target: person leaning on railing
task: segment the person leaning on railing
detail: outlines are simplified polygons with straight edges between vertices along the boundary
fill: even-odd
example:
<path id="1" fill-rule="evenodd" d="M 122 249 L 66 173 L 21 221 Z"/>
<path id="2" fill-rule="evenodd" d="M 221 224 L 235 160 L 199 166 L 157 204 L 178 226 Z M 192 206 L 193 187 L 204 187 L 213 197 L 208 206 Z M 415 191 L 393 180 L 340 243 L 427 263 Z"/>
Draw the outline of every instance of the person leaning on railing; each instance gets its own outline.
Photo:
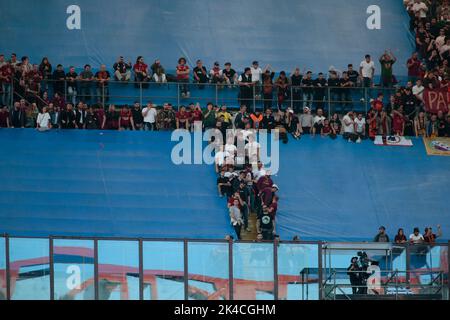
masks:
<path id="1" fill-rule="evenodd" d="M 442 236 L 442 232 L 441 227 L 440 225 L 437 225 L 438 230 L 438 234 L 437 235 L 432 232 L 432 228 L 430 227 L 426 227 L 425 230 L 423 237 L 425 243 L 431 243 L 431 244 L 435 243 L 435 242 L 437 238 Z"/>

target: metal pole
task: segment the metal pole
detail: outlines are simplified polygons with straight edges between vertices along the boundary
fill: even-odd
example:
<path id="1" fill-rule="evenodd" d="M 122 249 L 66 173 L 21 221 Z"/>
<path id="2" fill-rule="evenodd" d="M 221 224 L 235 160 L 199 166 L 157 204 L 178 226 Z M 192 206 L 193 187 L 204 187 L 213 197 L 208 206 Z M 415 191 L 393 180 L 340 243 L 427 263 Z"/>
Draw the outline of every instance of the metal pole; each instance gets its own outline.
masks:
<path id="1" fill-rule="evenodd" d="M 13 79 L 14 79 L 12 75 L 11 80 L 11 82 L 9 90 L 11 91 L 9 91 L 10 99 L 10 103 L 9 110 L 12 110 L 14 103 L 14 83 Z"/>
<path id="2" fill-rule="evenodd" d="M 49 237 L 49 265 L 50 285 L 50 300 L 54 300 L 54 255 L 53 242 L 53 238 L 51 237 Z"/>
<path id="3" fill-rule="evenodd" d="M 10 284 L 11 286 L 10 271 L 10 253 L 9 248 L 10 250 L 9 243 L 9 237 L 6 233 L 5 238 L 5 245 L 6 271 L 6 298 L 7 300 L 11 300 L 11 289 Z"/>
<path id="4" fill-rule="evenodd" d="M 105 86 L 103 83 L 102 90 L 102 105 L 105 105 Z"/>
<path id="5" fill-rule="evenodd" d="M 256 110 L 256 98 L 255 94 L 257 93 L 255 93 L 256 83 L 253 87 L 252 85 L 253 95 L 253 112 L 257 111 Z"/>
<path id="6" fill-rule="evenodd" d="M 178 82 L 177 83 L 177 109 L 179 112 L 180 100 L 180 86 Z"/>
<path id="7" fill-rule="evenodd" d="M 185 238 L 184 240 L 184 299 L 187 300 L 188 300 L 189 291 L 188 288 L 189 283 L 188 276 L 188 242 Z"/>
<path id="8" fill-rule="evenodd" d="M 143 261 L 143 240 L 141 239 L 139 239 L 139 298 L 140 300 L 144 300 L 144 280 Z"/>
<path id="9" fill-rule="evenodd" d="M 99 300 L 99 281 L 98 262 L 98 241 L 96 238 L 94 241 L 94 288 L 95 294 L 94 298 L 95 300 Z"/>
<path id="10" fill-rule="evenodd" d="M 273 256 L 274 268 L 274 300 L 278 300 L 278 241 L 276 237 L 275 240 L 273 242 L 273 252 L 274 258 Z"/>
<path id="11" fill-rule="evenodd" d="M 407 244 L 406 247 L 406 281 L 408 285 L 410 282 L 410 244 Z"/>
<path id="12" fill-rule="evenodd" d="M 318 272 L 319 296 L 319 300 L 322 300 L 323 298 L 323 282 L 322 263 L 322 244 L 320 241 L 318 244 Z"/>
<path id="13" fill-rule="evenodd" d="M 447 282 L 448 290 L 447 295 L 447 299 L 450 300 L 450 267 L 448 267 Z M 450 266 L 450 241 L 448 241 L 447 248 L 447 257 L 448 261 L 447 266 Z"/>
<path id="14" fill-rule="evenodd" d="M 140 88 L 139 92 L 140 94 L 140 104 L 142 107 L 143 103 L 143 93 L 142 82 L 139 82 Z"/>
<path id="15" fill-rule="evenodd" d="M 234 278 L 233 271 L 233 242 L 231 238 L 230 238 L 228 243 L 229 265 L 229 300 L 234 300 L 234 285 L 233 276 Z"/>
<path id="16" fill-rule="evenodd" d="M 328 104 L 328 108 L 329 120 L 331 116 L 331 96 L 330 92 L 331 92 L 329 87 L 327 87 L 327 96 Z"/>
<path id="17" fill-rule="evenodd" d="M 293 86 L 290 86 L 290 101 L 291 99 L 290 104 L 291 109 L 293 109 L 293 98 L 294 100 L 293 93 Z"/>
<path id="18" fill-rule="evenodd" d="M 215 101 L 216 103 L 214 104 L 218 105 L 218 86 L 219 85 L 215 84 Z"/>

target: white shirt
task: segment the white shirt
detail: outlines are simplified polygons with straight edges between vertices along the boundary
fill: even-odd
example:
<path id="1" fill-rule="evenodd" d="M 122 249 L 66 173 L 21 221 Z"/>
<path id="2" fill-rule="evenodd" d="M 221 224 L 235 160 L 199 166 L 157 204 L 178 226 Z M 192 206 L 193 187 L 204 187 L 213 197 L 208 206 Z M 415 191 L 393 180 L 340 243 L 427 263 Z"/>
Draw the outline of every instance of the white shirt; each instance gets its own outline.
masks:
<path id="1" fill-rule="evenodd" d="M 356 125 L 356 132 L 358 133 L 362 133 L 364 129 L 365 123 L 365 118 L 362 118 L 360 121 L 357 117 L 354 121 L 354 122 Z"/>
<path id="2" fill-rule="evenodd" d="M 362 77 L 367 78 L 372 78 L 373 75 L 372 70 L 375 66 L 373 61 L 371 60 L 368 64 L 366 60 L 363 60 L 360 65 L 360 66 L 362 69 Z"/>
<path id="3" fill-rule="evenodd" d="M 51 118 L 48 112 L 47 112 L 43 114 L 41 113 L 39 113 L 37 118 L 37 122 L 41 128 L 48 128 L 49 120 L 50 122 Z"/>
<path id="4" fill-rule="evenodd" d="M 438 36 L 435 41 L 436 47 L 439 49 L 445 44 L 446 40 L 446 36 L 445 35 L 443 36 Z"/>
<path id="5" fill-rule="evenodd" d="M 245 149 L 248 153 L 249 158 L 252 159 L 256 159 L 258 152 L 259 147 L 260 149 L 260 145 L 258 142 L 254 141 L 246 144 Z"/>
<path id="6" fill-rule="evenodd" d="M 225 148 L 225 152 L 227 152 L 232 155 L 235 155 L 237 148 L 234 144 L 226 144 L 224 150 Z"/>
<path id="7" fill-rule="evenodd" d="M 211 77 L 215 75 L 216 74 L 214 69 L 211 69 L 210 72 Z M 218 73 L 219 77 L 222 77 L 223 73 L 223 71 L 221 68 Z"/>
<path id="8" fill-rule="evenodd" d="M 322 122 L 322 124 L 325 119 L 325 118 L 324 116 L 320 116 L 316 115 L 314 118 L 314 124 Z"/>
<path id="9" fill-rule="evenodd" d="M 142 114 L 143 116 L 148 109 L 148 112 L 146 116 L 144 116 L 144 122 L 149 123 L 155 123 L 156 119 L 157 111 L 156 109 L 152 107 L 152 108 L 145 107 L 142 111 Z"/>
<path id="10" fill-rule="evenodd" d="M 224 164 L 225 158 L 229 157 L 231 155 L 228 152 L 220 151 L 216 153 L 215 158 L 215 162 L 220 166 L 222 166 Z"/>
<path id="11" fill-rule="evenodd" d="M 254 180 L 258 181 L 261 177 L 266 175 L 266 170 L 263 168 L 259 169 L 261 170 L 256 169 L 252 172 L 253 174 Z"/>
<path id="12" fill-rule="evenodd" d="M 426 13 L 427 15 L 428 8 L 424 2 L 420 2 L 418 3 L 414 3 L 412 7 L 412 11 L 416 14 L 418 13 L 416 12 L 420 12 L 420 18 L 426 18 Z"/>
<path id="13" fill-rule="evenodd" d="M 410 235 L 409 238 L 411 240 L 415 243 L 417 243 L 421 241 L 424 241 L 424 239 L 422 235 L 422 234 L 419 233 L 417 236 L 413 234 Z"/>
<path id="14" fill-rule="evenodd" d="M 351 119 L 349 115 L 345 115 L 343 118 L 342 124 L 343 124 L 345 134 L 346 133 L 354 133 L 354 121 Z M 351 123 L 347 125 L 346 122 Z"/>
<path id="15" fill-rule="evenodd" d="M 423 93 L 424 89 L 425 89 L 423 85 L 419 87 L 420 86 L 414 85 L 412 89 L 412 93 L 417 96 L 422 100 L 423 100 Z"/>
<path id="16" fill-rule="evenodd" d="M 262 80 L 261 79 L 262 71 L 263 70 L 259 67 L 255 69 L 253 66 L 249 69 L 251 69 L 252 80 L 253 82 L 258 81 Z"/>

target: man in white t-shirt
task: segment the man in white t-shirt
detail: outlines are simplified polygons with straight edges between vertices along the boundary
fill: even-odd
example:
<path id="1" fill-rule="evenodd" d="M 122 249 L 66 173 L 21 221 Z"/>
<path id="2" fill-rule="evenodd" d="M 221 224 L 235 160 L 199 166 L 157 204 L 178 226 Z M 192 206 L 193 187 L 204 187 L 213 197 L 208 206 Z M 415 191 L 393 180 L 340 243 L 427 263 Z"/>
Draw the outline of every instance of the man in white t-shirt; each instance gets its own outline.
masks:
<path id="1" fill-rule="evenodd" d="M 253 177 L 254 182 L 256 183 L 261 177 L 266 175 L 266 171 L 261 161 L 258 161 L 257 164 L 257 168 L 256 168 L 252 171 Z"/>
<path id="2" fill-rule="evenodd" d="M 413 232 L 409 237 L 410 243 L 415 244 L 419 244 L 424 242 L 424 239 L 422 234 L 420 234 L 419 228 L 415 227 Z"/>
<path id="3" fill-rule="evenodd" d="M 421 102 L 423 102 L 423 93 L 425 89 L 425 88 L 422 84 L 422 80 L 420 79 L 418 79 L 415 86 L 413 86 L 412 91 L 412 92 L 417 99 Z"/>
<path id="4" fill-rule="evenodd" d="M 157 130 L 156 129 L 156 121 L 157 111 L 154 105 L 150 102 L 148 102 L 146 107 L 142 110 L 142 114 L 144 119 L 144 130 L 151 131 Z"/>
<path id="5" fill-rule="evenodd" d="M 253 83 L 255 83 L 255 94 L 256 98 L 260 98 L 260 87 L 262 75 L 262 70 L 259 66 L 259 65 L 258 61 L 253 61 L 251 68 L 250 67 L 251 73 L 251 78 Z"/>
<path id="6" fill-rule="evenodd" d="M 371 60 L 371 56 L 367 54 L 365 57 L 365 61 L 364 59 L 360 64 L 360 74 L 363 79 L 363 86 L 367 88 L 367 87 L 371 87 L 373 84 L 373 78 L 375 70 L 375 65 L 373 61 Z"/>
<path id="7" fill-rule="evenodd" d="M 414 4 L 412 6 L 412 10 L 416 16 L 418 12 L 419 13 L 419 17 L 424 20 L 427 16 L 428 8 L 426 4 L 423 1 L 419 0 L 415 0 Z"/>
<path id="8" fill-rule="evenodd" d="M 248 156 L 249 162 L 252 166 L 256 167 L 258 160 L 259 162 L 260 149 L 260 145 L 255 139 L 255 138 L 254 134 L 252 134 L 248 136 L 249 141 L 246 145 L 245 148 L 247 156 Z"/>
<path id="9" fill-rule="evenodd" d="M 215 155 L 215 168 L 217 173 L 219 173 L 221 168 L 225 163 L 228 157 L 229 158 L 231 156 L 229 152 L 224 151 L 224 149 L 223 145 L 221 145 L 219 150 Z"/>
<path id="10" fill-rule="evenodd" d="M 362 114 L 363 113 L 358 113 L 358 114 L 355 120 L 354 119 L 355 133 L 357 136 L 356 144 L 361 142 L 361 139 L 365 139 L 365 133 L 366 121 Z"/>
<path id="11" fill-rule="evenodd" d="M 46 131 L 50 130 L 51 126 L 50 122 L 51 118 L 48 112 L 47 111 L 47 107 L 44 106 L 42 109 L 42 112 L 38 114 L 37 119 L 37 130 L 43 132 L 41 131 Z"/>
<path id="12" fill-rule="evenodd" d="M 355 133 L 354 119 L 354 115 L 353 111 L 350 111 L 343 117 L 342 122 L 344 130 L 343 138 L 349 141 L 350 142 L 351 141 L 356 142 L 357 137 Z"/>

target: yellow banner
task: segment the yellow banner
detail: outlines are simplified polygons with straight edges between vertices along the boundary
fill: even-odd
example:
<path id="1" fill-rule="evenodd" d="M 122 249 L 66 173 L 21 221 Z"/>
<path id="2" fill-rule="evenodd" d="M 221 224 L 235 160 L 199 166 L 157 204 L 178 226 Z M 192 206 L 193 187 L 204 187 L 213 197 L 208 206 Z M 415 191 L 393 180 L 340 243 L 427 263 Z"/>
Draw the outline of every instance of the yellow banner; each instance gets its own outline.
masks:
<path id="1" fill-rule="evenodd" d="M 449 156 L 450 156 L 450 138 L 446 137 L 437 137 L 433 138 L 423 138 L 423 141 L 425 145 L 426 149 L 428 155 Z"/>

